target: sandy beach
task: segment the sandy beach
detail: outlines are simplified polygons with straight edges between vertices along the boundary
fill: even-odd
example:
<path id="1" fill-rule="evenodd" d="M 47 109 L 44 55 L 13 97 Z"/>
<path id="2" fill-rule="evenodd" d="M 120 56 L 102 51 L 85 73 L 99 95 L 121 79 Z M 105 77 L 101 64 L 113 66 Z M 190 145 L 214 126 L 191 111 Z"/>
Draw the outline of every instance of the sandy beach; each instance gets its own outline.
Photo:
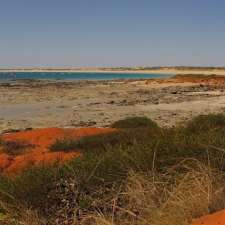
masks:
<path id="1" fill-rule="evenodd" d="M 149 80 L 91 81 L 36 81 L 24 80 L 0 84 L 0 132 L 4 132 L 13 129 L 19 129 L 50 127 L 104 127 L 119 119 L 132 116 L 146 116 L 154 120 L 163 126 L 172 126 L 178 123 L 181 123 L 194 116 L 201 114 L 225 112 L 225 90 L 224 77 L 219 77 L 207 79 L 187 79 L 183 78 L 179 78 L 160 80 L 155 79 Z"/>
<path id="2" fill-rule="evenodd" d="M 154 68 L 154 67 L 150 68 L 133 67 L 129 68 L 17 68 L 11 69 L 13 68 L 0 69 L 0 72 L 4 73 L 25 72 L 41 72 L 45 73 L 52 72 L 73 73 L 87 72 L 88 73 L 132 73 L 149 74 L 153 73 L 154 74 L 175 74 L 173 75 L 181 74 L 185 75 L 189 74 L 200 75 L 198 74 L 205 75 L 225 75 L 225 68 L 220 68 L 214 67 L 210 68 L 200 67 L 159 67 Z"/>

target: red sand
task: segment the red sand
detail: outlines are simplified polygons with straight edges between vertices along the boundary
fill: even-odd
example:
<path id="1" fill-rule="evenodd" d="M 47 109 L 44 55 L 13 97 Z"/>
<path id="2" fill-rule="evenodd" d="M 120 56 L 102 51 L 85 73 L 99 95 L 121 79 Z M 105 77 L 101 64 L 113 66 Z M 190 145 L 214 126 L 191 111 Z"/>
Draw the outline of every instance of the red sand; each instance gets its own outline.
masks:
<path id="1" fill-rule="evenodd" d="M 183 83 L 186 82 L 194 83 L 198 84 L 207 85 L 220 86 L 224 86 L 225 82 L 225 77 L 223 76 L 218 75 L 216 76 L 203 76 L 200 78 L 199 79 L 197 75 L 195 78 L 195 75 L 191 76 L 180 75 L 173 79 L 175 81 Z"/>
<path id="2" fill-rule="evenodd" d="M 225 210 L 218 212 L 211 215 L 208 215 L 199 219 L 195 220 L 191 225 L 225 225 Z"/>
<path id="3" fill-rule="evenodd" d="M 183 75 L 176 75 L 175 77 L 168 79 L 156 79 L 146 80 L 146 84 L 156 82 L 160 84 L 165 84 L 170 83 L 174 84 L 179 83 L 179 84 L 184 83 L 190 83 L 198 85 L 215 86 L 219 86 L 217 87 L 224 86 L 225 84 L 225 76 L 217 75 L 211 75 L 207 76 L 207 75 L 199 77 L 197 76 L 199 75 L 187 75 L 181 74 Z"/>
<path id="4" fill-rule="evenodd" d="M 14 156 L 3 153 L 0 152 L 0 171 L 5 174 L 8 175 L 16 174 L 24 169 L 29 166 L 35 165 L 56 163 L 57 162 L 62 163 L 71 159 L 79 155 L 80 153 L 75 151 L 67 152 L 50 152 L 48 148 L 52 144 L 58 139 L 69 138 L 78 139 L 84 136 L 88 136 L 98 134 L 110 132 L 114 131 L 114 129 L 108 128 L 87 128 L 71 129 L 50 128 L 38 129 L 27 131 L 23 131 L 16 133 L 5 134 L 0 137 L 6 141 L 21 141 L 33 145 L 32 147 L 27 150 L 24 154 Z"/>

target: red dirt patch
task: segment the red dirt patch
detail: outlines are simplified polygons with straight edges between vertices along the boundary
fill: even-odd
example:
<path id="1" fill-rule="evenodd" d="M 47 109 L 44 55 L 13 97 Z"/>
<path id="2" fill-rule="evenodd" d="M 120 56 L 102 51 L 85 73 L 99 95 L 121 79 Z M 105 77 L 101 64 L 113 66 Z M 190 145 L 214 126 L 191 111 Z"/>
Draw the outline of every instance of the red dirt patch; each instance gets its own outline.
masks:
<path id="1" fill-rule="evenodd" d="M 211 215 L 208 215 L 199 219 L 195 220 L 191 225 L 225 225 L 225 210 L 218 212 Z"/>
<path id="2" fill-rule="evenodd" d="M 16 133 L 11 133 L 2 135 L 1 137 L 4 141 L 8 142 L 13 141 L 23 142 L 29 144 L 31 147 L 21 154 L 15 155 L 6 154 L 4 151 L 3 146 L 0 152 L 0 170 L 3 174 L 10 175 L 15 174 L 21 171 L 30 166 L 37 165 L 45 164 L 62 163 L 71 159 L 81 154 L 75 151 L 71 152 L 49 152 L 49 146 L 59 139 L 68 138 L 78 139 L 84 136 L 89 136 L 104 133 L 111 132 L 115 130 L 110 128 L 86 128 L 72 129 L 50 128 L 46 128 L 44 129 L 38 129 L 27 131 L 23 131 Z"/>
<path id="3" fill-rule="evenodd" d="M 173 79 L 177 81 L 182 83 L 183 82 L 198 83 L 196 84 L 208 85 L 223 86 L 225 83 L 225 76 L 215 75 L 176 75 Z"/>
<path id="4" fill-rule="evenodd" d="M 180 75 L 178 74 L 171 78 L 167 79 L 154 79 L 148 80 L 147 79 L 146 84 L 154 83 L 155 82 L 159 84 L 167 84 L 171 83 L 174 84 L 179 83 L 179 84 L 183 83 L 187 83 L 191 84 L 200 85 L 217 86 L 220 87 L 225 85 L 225 76 L 217 75 L 212 75 L 190 74 L 185 75 L 185 74 Z"/>

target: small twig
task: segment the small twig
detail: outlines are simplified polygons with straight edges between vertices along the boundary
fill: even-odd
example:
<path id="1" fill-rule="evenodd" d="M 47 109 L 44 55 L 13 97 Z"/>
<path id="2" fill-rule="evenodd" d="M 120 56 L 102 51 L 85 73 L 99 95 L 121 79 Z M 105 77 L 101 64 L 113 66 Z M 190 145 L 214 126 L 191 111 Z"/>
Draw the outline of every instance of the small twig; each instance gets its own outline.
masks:
<path id="1" fill-rule="evenodd" d="M 203 146 L 208 148 L 209 146 L 211 148 L 219 151 L 225 153 L 225 149 L 211 145 L 200 144 Z"/>
<path id="2" fill-rule="evenodd" d="M 98 167 L 102 161 L 104 157 L 102 157 L 98 162 L 94 168 L 89 176 L 86 180 L 85 183 L 86 183 L 92 178 Z"/>
<path id="3" fill-rule="evenodd" d="M 153 185 L 155 182 L 155 164 L 156 158 L 157 148 L 159 144 L 159 142 L 157 142 L 156 146 L 155 146 L 153 155 L 152 166 L 153 181 Z"/>

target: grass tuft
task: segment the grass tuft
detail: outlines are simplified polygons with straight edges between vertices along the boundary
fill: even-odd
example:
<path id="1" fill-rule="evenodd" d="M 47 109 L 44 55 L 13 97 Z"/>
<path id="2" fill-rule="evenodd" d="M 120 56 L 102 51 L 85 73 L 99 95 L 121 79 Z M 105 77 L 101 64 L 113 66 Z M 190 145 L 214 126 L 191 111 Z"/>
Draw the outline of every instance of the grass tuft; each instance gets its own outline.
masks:
<path id="1" fill-rule="evenodd" d="M 186 130 L 190 132 L 191 133 L 198 133 L 205 132 L 209 131 L 213 129 L 218 129 L 225 128 L 225 116 L 222 114 L 209 114 L 207 115 L 200 115 L 196 117 L 187 124 Z"/>
<path id="2" fill-rule="evenodd" d="M 77 148 L 76 144 L 77 142 L 77 141 L 72 139 L 68 139 L 64 138 L 65 139 L 59 139 L 57 140 L 49 147 L 50 151 L 63 151 L 67 152 L 76 150 Z"/>

